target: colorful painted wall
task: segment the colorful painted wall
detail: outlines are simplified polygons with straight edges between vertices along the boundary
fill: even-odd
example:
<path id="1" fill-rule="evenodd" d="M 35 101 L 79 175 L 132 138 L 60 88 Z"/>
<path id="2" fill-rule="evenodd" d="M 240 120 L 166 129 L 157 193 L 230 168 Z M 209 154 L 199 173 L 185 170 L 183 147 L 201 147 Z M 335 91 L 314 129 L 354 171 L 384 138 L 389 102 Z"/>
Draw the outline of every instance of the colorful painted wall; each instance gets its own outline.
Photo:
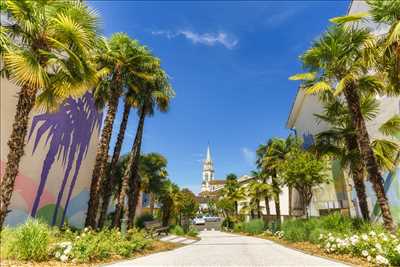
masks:
<path id="1" fill-rule="evenodd" d="M 84 222 L 88 200 L 91 174 L 95 159 L 96 148 L 102 117 L 95 107 L 90 93 L 86 93 L 81 99 L 68 99 L 57 112 L 49 113 L 39 110 L 32 112 L 30 124 L 26 141 L 25 153 L 20 164 L 20 171 L 16 179 L 15 187 L 10 206 L 10 211 L 6 218 L 6 225 L 16 225 L 25 221 L 29 216 L 41 218 L 51 224 L 58 224 L 67 223 L 76 227 L 81 227 Z M 10 135 L 17 101 L 18 88 L 5 79 L 1 79 L 1 135 L 0 144 L 1 160 L 0 170 L 2 176 L 4 172 L 8 150 L 7 141 Z"/>

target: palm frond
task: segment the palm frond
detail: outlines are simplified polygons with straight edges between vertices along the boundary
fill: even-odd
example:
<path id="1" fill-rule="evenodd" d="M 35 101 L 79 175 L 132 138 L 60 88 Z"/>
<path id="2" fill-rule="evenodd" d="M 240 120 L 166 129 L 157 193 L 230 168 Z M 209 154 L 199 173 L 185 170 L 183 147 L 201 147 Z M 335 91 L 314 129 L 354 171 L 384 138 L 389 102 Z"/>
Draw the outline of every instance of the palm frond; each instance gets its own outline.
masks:
<path id="1" fill-rule="evenodd" d="M 398 154 L 400 150 L 400 146 L 396 143 L 388 140 L 379 139 L 372 141 L 371 145 L 378 163 L 381 169 L 390 171 L 394 169 L 396 166 L 396 161 Z"/>
<path id="2" fill-rule="evenodd" d="M 289 77 L 289 80 L 295 80 L 293 81 L 302 80 L 311 81 L 315 79 L 316 75 L 316 73 L 314 72 L 309 72 L 307 73 L 296 74 L 294 75 Z"/>
<path id="3" fill-rule="evenodd" d="M 400 115 L 397 115 L 397 114 L 385 122 L 379 127 L 379 131 L 385 135 L 390 136 L 395 136 L 400 138 Z"/>
<path id="4" fill-rule="evenodd" d="M 332 91 L 332 89 L 330 85 L 326 82 L 324 81 L 319 81 L 308 87 L 304 88 L 306 94 L 317 94 L 326 91 Z"/>
<path id="5" fill-rule="evenodd" d="M 329 21 L 336 24 L 342 24 L 350 22 L 356 22 L 364 19 L 370 14 L 367 12 L 357 12 L 359 13 L 354 13 L 350 15 L 331 18 Z"/>

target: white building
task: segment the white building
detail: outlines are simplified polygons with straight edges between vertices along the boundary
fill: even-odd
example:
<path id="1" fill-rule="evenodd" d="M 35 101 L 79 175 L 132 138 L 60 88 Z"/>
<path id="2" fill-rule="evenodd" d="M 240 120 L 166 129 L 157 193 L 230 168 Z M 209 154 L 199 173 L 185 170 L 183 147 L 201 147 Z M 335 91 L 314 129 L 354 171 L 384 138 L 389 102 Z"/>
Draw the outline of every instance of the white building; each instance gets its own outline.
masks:
<path id="1" fill-rule="evenodd" d="M 338 162 L 332 162 L 332 175 L 334 182 L 315 189 L 313 199 L 309 209 L 312 216 L 318 216 L 328 211 L 337 210 L 348 213 L 352 216 L 360 216 L 357 197 L 353 187 L 351 179 L 348 179 L 346 170 L 342 170 Z M 297 136 L 303 138 L 305 146 L 311 145 L 314 141 L 314 135 L 329 128 L 328 124 L 317 122 L 314 114 L 323 113 L 323 106 L 315 95 L 306 95 L 303 91 L 299 89 L 288 118 L 287 124 L 287 128 L 294 130 Z M 380 104 L 380 111 L 377 117 L 371 121 L 367 121 L 367 125 L 371 140 L 384 137 L 377 131 L 380 125 L 396 114 L 400 114 L 400 97 L 376 97 Z M 385 174 L 385 189 L 391 206 L 391 210 L 397 222 L 400 222 L 400 170 L 398 166 L 397 169 Z M 367 189 L 369 209 L 373 218 L 379 218 L 379 208 L 376 202 L 375 194 L 370 183 L 365 181 Z M 349 8 L 348 14 L 351 14 L 368 10 L 367 4 L 363 1 L 352 1 Z M 377 25 L 368 20 L 365 25 L 378 35 L 383 33 L 388 29 L 383 25 Z M 398 137 L 400 138 L 400 132 Z"/>

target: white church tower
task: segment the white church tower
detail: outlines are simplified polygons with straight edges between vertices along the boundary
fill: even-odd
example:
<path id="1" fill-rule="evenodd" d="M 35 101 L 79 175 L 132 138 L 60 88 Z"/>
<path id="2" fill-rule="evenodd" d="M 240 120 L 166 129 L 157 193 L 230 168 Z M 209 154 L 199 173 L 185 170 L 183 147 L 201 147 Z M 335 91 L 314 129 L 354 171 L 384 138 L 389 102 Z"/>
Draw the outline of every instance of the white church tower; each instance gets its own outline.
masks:
<path id="1" fill-rule="evenodd" d="M 208 191 L 210 191 L 210 181 L 214 180 L 214 170 L 213 163 L 211 157 L 210 147 L 208 144 L 206 158 L 203 163 L 202 181 L 201 192 Z"/>

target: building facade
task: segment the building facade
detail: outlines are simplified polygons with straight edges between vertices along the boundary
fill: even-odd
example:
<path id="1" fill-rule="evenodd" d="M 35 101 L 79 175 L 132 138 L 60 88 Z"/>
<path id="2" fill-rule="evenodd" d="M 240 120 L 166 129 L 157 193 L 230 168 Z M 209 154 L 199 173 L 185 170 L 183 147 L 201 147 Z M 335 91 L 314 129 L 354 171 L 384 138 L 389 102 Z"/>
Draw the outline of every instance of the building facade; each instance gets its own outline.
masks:
<path id="1" fill-rule="evenodd" d="M 96 110 L 91 93 L 87 93 L 79 99 L 70 98 L 61 105 L 57 112 L 47 113 L 37 109 L 33 110 L 30 115 L 30 120 L 24 155 L 21 160 L 8 214 L 6 218 L 5 225 L 13 226 L 23 222 L 30 216 L 40 218 L 52 225 L 59 225 L 66 222 L 76 227 L 81 227 L 84 223 L 89 195 L 90 182 L 95 159 L 97 143 L 103 115 Z M 7 143 L 11 132 L 18 99 L 18 88 L 6 79 L 1 78 L 1 101 L 0 112 L 1 116 L 0 161 L 0 176 L 4 174 L 7 159 L 8 149 Z"/>

